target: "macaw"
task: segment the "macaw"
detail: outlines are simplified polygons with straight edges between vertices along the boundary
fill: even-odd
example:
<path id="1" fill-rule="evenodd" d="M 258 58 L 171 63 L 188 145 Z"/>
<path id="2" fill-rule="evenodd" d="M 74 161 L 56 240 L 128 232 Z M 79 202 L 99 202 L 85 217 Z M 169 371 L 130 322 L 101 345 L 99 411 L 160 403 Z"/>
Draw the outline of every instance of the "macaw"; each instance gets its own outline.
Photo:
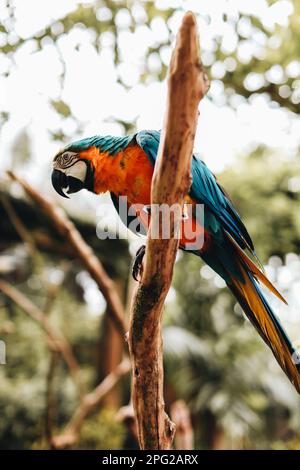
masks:
<path id="1" fill-rule="evenodd" d="M 223 278 L 245 313 L 262 338 L 272 351 L 280 366 L 300 394 L 300 362 L 298 353 L 293 346 L 279 320 L 268 303 L 260 288 L 259 283 L 263 284 L 280 299 L 286 303 L 282 296 L 247 254 L 246 249 L 257 259 L 251 238 L 247 230 L 226 191 L 222 188 L 204 162 L 193 155 L 191 165 L 192 184 L 187 198 L 194 203 L 204 204 L 204 221 L 194 221 L 204 232 L 204 242 L 201 248 L 192 252 L 198 256 Z M 56 155 L 53 162 L 52 183 L 55 190 L 63 197 L 68 197 L 63 190 L 69 194 L 77 192 L 84 188 L 97 194 L 109 191 L 117 211 L 119 196 L 126 196 L 128 205 L 138 204 L 150 208 L 151 182 L 160 140 L 160 131 L 147 130 L 123 137 L 103 136 L 95 136 L 79 140 L 68 145 Z M 138 266 L 135 270 L 135 277 L 140 268 L 143 250 L 137 253 Z M 180 247 L 185 250 L 185 240 L 180 240 Z M 142 213 L 138 214 L 143 222 Z"/>

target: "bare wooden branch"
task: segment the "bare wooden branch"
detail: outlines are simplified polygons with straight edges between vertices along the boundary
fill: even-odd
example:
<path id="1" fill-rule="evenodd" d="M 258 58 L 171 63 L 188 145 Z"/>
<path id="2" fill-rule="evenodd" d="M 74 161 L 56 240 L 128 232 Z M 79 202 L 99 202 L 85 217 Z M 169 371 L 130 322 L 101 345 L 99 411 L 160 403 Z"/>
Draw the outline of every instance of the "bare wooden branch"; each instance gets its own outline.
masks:
<path id="1" fill-rule="evenodd" d="M 33 303 L 22 293 L 17 289 L 5 281 L 0 279 L 0 291 L 14 302 L 29 316 L 34 320 L 39 323 L 47 334 L 55 350 L 61 353 L 62 356 L 70 371 L 70 373 L 78 389 L 81 398 L 83 394 L 82 384 L 79 375 L 79 366 L 69 343 L 59 330 L 57 330 L 50 322 L 47 316 Z"/>
<path id="2" fill-rule="evenodd" d="M 175 445 L 176 450 L 194 450 L 194 435 L 189 408 L 183 400 L 176 400 L 172 405 L 170 411 L 171 417 L 176 426 Z"/>
<path id="3" fill-rule="evenodd" d="M 107 375 L 101 383 L 90 393 L 86 395 L 76 410 L 68 425 L 66 427 L 63 433 L 52 438 L 52 445 L 57 449 L 61 449 L 75 445 L 78 441 L 80 436 L 80 431 L 86 417 L 93 412 L 105 396 L 110 392 L 120 379 L 130 371 L 131 367 L 129 359 L 124 359 L 111 373 Z"/>
<path id="4" fill-rule="evenodd" d="M 99 259 L 98 259 L 89 245 L 84 240 L 74 225 L 67 216 L 61 207 L 57 206 L 50 200 L 30 186 L 28 183 L 11 171 L 7 174 L 22 186 L 25 191 L 43 210 L 51 220 L 58 231 L 75 249 L 76 254 L 97 284 L 106 300 L 111 317 L 123 338 L 127 330 L 125 320 L 124 308 L 120 299 L 114 282 L 107 274 Z"/>
<path id="5" fill-rule="evenodd" d="M 132 305 L 129 339 L 133 373 L 133 401 L 138 424 L 139 443 L 142 449 L 170 449 L 176 428 L 164 411 L 163 386 L 163 369 L 161 323 L 163 305 L 172 280 L 173 268 L 179 240 L 176 231 L 180 227 L 181 213 L 176 213 L 170 223 L 172 236 L 168 239 L 154 239 L 148 234 L 144 268 L 141 283 L 134 297 Z M 167 106 L 165 118 L 152 185 L 151 204 L 183 204 L 183 200 L 188 191 L 191 182 L 190 166 L 198 115 L 198 105 L 208 88 L 208 81 L 199 59 L 196 20 L 190 11 L 184 17 L 177 37 L 176 46 L 171 59 L 169 74 Z M 151 225 L 161 226 L 155 210 L 151 217 Z"/>

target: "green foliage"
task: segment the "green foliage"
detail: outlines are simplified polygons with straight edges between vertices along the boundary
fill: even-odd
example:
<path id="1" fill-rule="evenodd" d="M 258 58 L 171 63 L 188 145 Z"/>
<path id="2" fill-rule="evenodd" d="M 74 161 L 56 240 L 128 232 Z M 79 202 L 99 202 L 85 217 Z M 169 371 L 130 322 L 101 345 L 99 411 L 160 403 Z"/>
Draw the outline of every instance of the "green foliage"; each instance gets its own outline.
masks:
<path id="1" fill-rule="evenodd" d="M 278 441 L 273 444 L 272 449 L 275 450 L 300 450 L 300 443 L 298 438 L 294 438 L 286 442 L 282 441 Z"/>
<path id="2" fill-rule="evenodd" d="M 17 137 L 15 140 L 12 150 L 12 157 L 13 155 L 12 164 L 12 168 L 25 165 L 30 161 L 31 155 L 31 141 L 26 130 L 23 130 Z"/>
<path id="3" fill-rule="evenodd" d="M 46 398 L 46 385 L 50 358 L 45 333 L 38 324 L 12 303 L 1 296 L 0 325 L 4 324 L 9 320 L 13 321 L 14 328 L 0 334 L 7 346 L 7 364 L 0 367 L 0 379 L 1 383 L 0 398 L 1 419 L 0 430 L 0 448 L 29 448 L 44 435 Z M 65 277 L 52 306 L 50 320 L 53 325 L 59 328 L 74 346 L 75 354 L 82 367 L 82 378 L 86 387 L 90 388 L 94 387 L 97 372 L 93 366 L 95 362 L 95 354 L 98 338 L 99 318 L 90 315 L 82 300 L 82 292 L 77 284 L 77 298 L 75 281 L 78 270 Z M 66 364 L 60 360 L 55 372 L 55 381 L 56 424 L 59 428 L 70 418 L 78 402 L 78 396 L 76 388 L 70 376 Z M 50 279 L 59 271 L 59 265 L 54 265 L 52 260 L 47 257 L 42 257 L 40 262 L 30 274 L 28 283 L 17 284 L 17 288 L 25 292 L 33 302 L 43 308 L 48 301 L 49 289 L 54 286 Z"/>
<path id="4" fill-rule="evenodd" d="M 300 253 L 300 228 L 299 205 L 300 200 L 299 181 L 300 164 L 298 160 L 284 159 L 275 152 L 271 152 L 266 149 L 259 149 L 247 159 L 242 159 L 234 168 L 223 173 L 219 180 L 229 192 L 235 204 L 243 217 L 257 247 L 257 251 L 263 262 L 267 261 L 270 256 L 275 254 L 281 257 L 290 252 Z"/>
<path id="5" fill-rule="evenodd" d="M 125 431 L 123 425 L 117 422 L 115 417 L 116 415 L 115 410 L 105 409 L 92 418 L 87 419 L 82 428 L 79 449 L 101 450 L 110 449 L 122 449 L 125 437 Z"/>
<path id="6" fill-rule="evenodd" d="M 299 46 L 300 42 L 299 23 L 300 6 L 297 0 L 287 0 L 284 4 L 281 0 L 269 1 L 265 9 L 265 17 L 260 13 L 249 15 L 241 4 L 235 12 L 226 9 L 221 19 L 216 12 L 210 17 L 199 16 L 200 25 L 208 24 L 212 21 L 220 21 L 220 26 L 226 34 L 219 34 L 217 28 L 213 33 L 209 45 L 202 46 L 203 61 L 213 81 L 221 79 L 225 87 L 225 96 L 229 103 L 234 107 L 234 95 L 239 94 L 246 98 L 259 94 L 268 94 L 271 100 L 295 113 L 299 113 L 299 57 Z M 160 19 L 165 23 L 167 36 L 159 39 L 153 39 L 146 49 L 144 61 L 140 65 L 140 81 L 164 80 L 167 69 L 167 63 L 163 53 L 168 51 L 173 38 L 172 26 L 179 10 L 171 6 L 163 7 L 161 2 L 159 8 L 154 0 L 145 2 L 121 0 L 117 2 L 110 0 L 98 0 L 90 4 L 79 4 L 75 10 L 49 24 L 44 30 L 37 32 L 34 36 L 25 39 L 15 34 L 15 10 L 13 2 L 8 0 L 6 8 L 8 17 L 1 24 L 4 37 L 0 50 L 0 54 L 5 54 L 11 61 L 9 68 L 2 73 L 6 76 L 14 70 L 13 59 L 14 53 L 30 40 L 35 53 L 42 49 L 49 43 L 56 45 L 62 64 L 61 86 L 63 87 L 66 70 L 65 59 L 59 50 L 59 40 L 79 28 L 87 29 L 91 34 L 91 42 L 99 53 L 102 49 L 102 39 L 106 33 L 112 34 L 111 50 L 117 70 L 119 65 L 127 62 L 122 53 L 122 33 L 127 32 L 134 35 L 141 28 L 155 33 L 155 21 Z M 69 103 L 54 100 L 51 105 L 64 117 L 69 115 Z M 288 16 L 288 23 L 280 23 L 277 12 L 281 7 Z M 127 89 L 128 85 L 120 74 L 118 81 Z M 273 14 L 277 15 L 274 25 L 269 19 Z M 74 45 L 75 50 L 81 47 L 80 42 Z M 231 41 L 227 45 L 226 38 L 230 35 Z M 219 98 L 209 95 L 218 102 Z M 121 12 L 124 20 L 119 20 Z"/>
<path id="7" fill-rule="evenodd" d="M 276 24 L 274 29 L 264 23 L 264 18 L 251 17 L 246 15 L 239 17 L 234 26 L 239 38 L 238 47 L 249 47 L 251 51 L 247 57 L 242 60 L 236 60 L 237 47 L 232 55 L 225 54 L 222 49 L 217 52 L 217 56 L 226 67 L 226 60 L 229 56 L 235 60 L 236 66 L 233 70 L 227 71 L 221 78 L 228 91 L 233 90 L 247 98 L 255 94 L 267 93 L 272 101 L 298 114 L 300 109 L 299 76 L 299 70 L 294 73 L 295 65 L 299 67 L 300 38 L 299 23 L 300 5 L 297 0 L 287 2 L 269 1 L 269 8 L 274 10 L 279 7 L 291 10 L 288 23 L 284 26 Z"/>
<path id="8" fill-rule="evenodd" d="M 52 102 L 51 103 L 55 110 L 64 117 L 66 117 L 70 116 L 71 112 L 70 108 L 64 101 L 60 100 L 52 100 Z"/>

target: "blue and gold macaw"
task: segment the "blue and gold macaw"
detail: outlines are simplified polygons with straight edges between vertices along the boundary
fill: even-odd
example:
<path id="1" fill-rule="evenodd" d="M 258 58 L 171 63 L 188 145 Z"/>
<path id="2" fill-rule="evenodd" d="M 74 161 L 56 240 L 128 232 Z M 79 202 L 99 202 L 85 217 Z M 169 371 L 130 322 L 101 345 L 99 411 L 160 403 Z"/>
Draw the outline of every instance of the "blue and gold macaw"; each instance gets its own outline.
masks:
<path id="1" fill-rule="evenodd" d="M 300 362 L 297 353 L 278 319 L 265 298 L 259 286 L 261 282 L 280 299 L 285 302 L 281 295 L 263 273 L 246 254 L 245 249 L 256 257 L 251 237 L 227 194 L 207 167 L 201 160 L 193 156 L 191 165 L 192 185 L 186 200 L 194 204 L 199 203 L 204 205 L 204 221 L 194 220 L 204 233 L 204 242 L 201 248 L 192 252 L 199 256 L 217 273 L 221 276 L 260 335 L 272 351 L 279 364 L 300 394 Z M 150 206 L 151 182 L 160 139 L 160 131 L 143 131 L 125 137 L 97 136 L 87 138 L 71 143 L 55 156 L 53 164 L 52 182 L 55 189 L 61 196 L 67 197 L 64 190 L 71 194 L 85 188 L 97 194 L 109 191 L 117 211 L 119 196 L 126 196 L 129 207 L 136 204 Z M 180 247 L 185 250 L 185 240 L 181 240 Z M 141 251 L 138 255 L 139 264 L 141 260 Z"/>

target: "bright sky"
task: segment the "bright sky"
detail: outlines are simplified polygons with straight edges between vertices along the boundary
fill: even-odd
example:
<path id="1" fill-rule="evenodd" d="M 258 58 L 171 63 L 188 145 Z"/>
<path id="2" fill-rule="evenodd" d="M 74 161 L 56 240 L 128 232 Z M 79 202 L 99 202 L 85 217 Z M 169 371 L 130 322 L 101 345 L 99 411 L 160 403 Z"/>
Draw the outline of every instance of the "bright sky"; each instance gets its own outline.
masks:
<path id="1" fill-rule="evenodd" d="M 112 39 L 109 32 L 102 36 L 102 50 L 99 55 L 91 44 L 91 32 L 79 29 L 63 36 L 59 42 L 59 50 L 66 63 L 66 79 L 62 98 L 71 105 L 72 116 L 82 123 L 85 136 L 96 134 L 121 134 L 120 126 L 110 122 L 112 117 L 130 121 L 137 116 L 138 130 L 146 128 L 160 129 L 162 123 L 166 93 L 166 83 L 150 82 L 145 85 L 138 84 L 139 72 L 147 46 L 155 43 L 156 38 L 166 38 L 167 30 L 163 20 L 157 19 L 148 26 L 142 24 L 134 35 L 127 29 L 130 19 L 126 10 L 121 10 L 117 17 L 117 24 L 122 28 L 121 55 L 124 61 L 118 70 L 130 88 L 127 92 L 116 82 L 116 72 L 112 59 L 111 47 Z M 15 137 L 25 128 L 29 131 L 33 144 L 34 159 L 27 172 L 34 183 L 39 184 L 41 177 L 40 171 L 46 171 L 53 155 L 60 145 L 50 140 L 48 131 L 62 128 L 74 140 L 75 122 L 73 118 L 62 119 L 49 107 L 49 99 L 60 99 L 59 77 L 62 67 L 58 53 L 53 45 L 45 43 L 41 52 L 34 53 L 34 45 L 28 42 L 16 55 L 16 67 L 8 79 L 2 79 L 0 83 L 0 110 L 10 111 L 11 120 L 3 129 L 1 135 L 1 148 L 6 157 L 2 164 L 9 167 L 9 151 Z M 215 98 L 215 105 L 207 97 L 200 105 L 201 113 L 195 147 L 213 171 L 218 171 L 233 163 L 234 158 L 241 155 L 259 144 L 265 144 L 285 154 L 293 154 L 299 145 L 300 137 L 300 123 L 281 110 L 271 108 L 264 97 L 259 97 L 248 103 L 242 101 L 236 104 L 236 111 L 224 105 L 222 78 L 224 65 L 216 63 L 212 71 L 214 76 L 220 78 L 213 81 L 209 96 Z M 199 19 L 200 39 L 204 53 L 203 60 L 207 63 L 213 60 L 212 39 L 217 33 L 222 36 L 222 47 L 226 52 L 236 48 L 236 37 L 231 27 L 221 19 L 224 12 L 234 18 L 239 11 L 249 13 L 253 12 L 263 20 L 266 27 L 271 30 L 277 22 L 285 27 L 288 23 L 288 16 L 292 11 L 290 2 L 282 0 L 273 9 L 268 8 L 265 0 L 245 0 L 241 2 L 234 0 L 213 0 L 209 2 L 202 0 L 188 0 L 184 2 L 173 0 L 158 0 L 157 6 L 176 5 L 202 13 Z M 76 7 L 78 0 L 50 0 L 42 2 L 38 0 L 15 0 L 17 16 L 16 31 L 25 39 Z M 249 39 L 248 46 L 238 51 L 241 60 L 247 61 L 257 44 Z M 175 35 L 179 25 L 183 8 L 174 15 L 170 24 Z M 155 70 L 159 65 L 157 58 L 152 54 L 149 65 Z M 160 55 L 168 65 L 170 50 L 165 48 Z M 99 18 L 105 20 L 109 12 L 103 7 L 99 12 Z M 246 22 L 240 26 L 245 34 L 252 34 Z M 0 68 L 5 70 L 7 59 L 0 55 Z M 259 77 L 251 77 L 249 86 L 254 86 Z M 210 24 L 204 19 L 207 14 L 212 15 Z M 73 49 L 76 43 L 82 44 L 79 51 Z M 137 7 L 133 14 L 142 15 Z M 5 2 L 0 0 L 0 9 Z"/>

